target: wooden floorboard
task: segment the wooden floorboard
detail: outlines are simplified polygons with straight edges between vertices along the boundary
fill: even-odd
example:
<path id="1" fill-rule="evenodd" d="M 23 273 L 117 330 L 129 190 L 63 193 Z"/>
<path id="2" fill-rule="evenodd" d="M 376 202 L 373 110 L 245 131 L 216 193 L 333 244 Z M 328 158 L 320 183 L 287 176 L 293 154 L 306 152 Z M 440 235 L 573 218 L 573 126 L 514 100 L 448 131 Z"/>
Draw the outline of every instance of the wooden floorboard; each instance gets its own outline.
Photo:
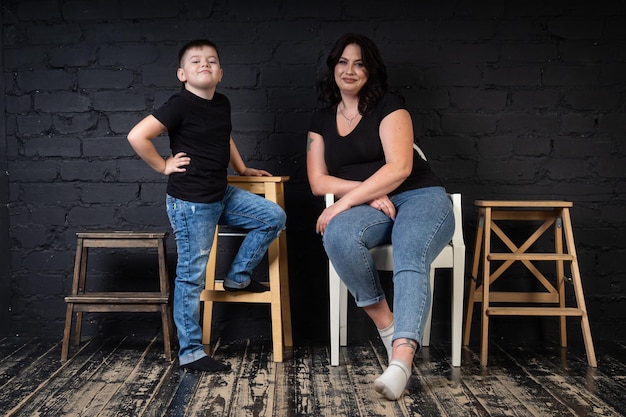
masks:
<path id="1" fill-rule="evenodd" d="M 98 417 L 121 416 L 145 417 L 160 416 L 278 416 L 282 417 L 303 416 L 328 417 L 427 416 L 621 416 L 626 407 L 626 344 L 618 342 L 596 343 L 598 368 L 588 368 L 584 348 L 562 348 L 547 343 L 534 346 L 508 346 L 503 343 L 490 343 L 489 366 L 481 368 L 477 346 L 463 349 L 463 366 L 454 369 L 450 364 L 450 346 L 446 343 L 423 348 L 415 360 L 413 374 L 405 394 L 399 402 L 388 402 L 372 389 L 373 382 L 386 367 L 386 354 L 379 340 L 375 339 L 340 349 L 340 366 L 330 367 L 328 345 L 298 342 L 283 363 L 272 362 L 271 340 L 221 340 L 214 348 L 214 357 L 231 366 L 232 372 L 214 374 L 183 371 L 176 362 L 164 361 L 162 338 L 158 336 L 100 337 L 84 341 L 79 348 L 72 346 L 70 358 L 65 363 L 60 361 L 61 341 L 47 341 L 34 338 L 11 337 L 0 339 L 0 416 L 86 416 Z"/>

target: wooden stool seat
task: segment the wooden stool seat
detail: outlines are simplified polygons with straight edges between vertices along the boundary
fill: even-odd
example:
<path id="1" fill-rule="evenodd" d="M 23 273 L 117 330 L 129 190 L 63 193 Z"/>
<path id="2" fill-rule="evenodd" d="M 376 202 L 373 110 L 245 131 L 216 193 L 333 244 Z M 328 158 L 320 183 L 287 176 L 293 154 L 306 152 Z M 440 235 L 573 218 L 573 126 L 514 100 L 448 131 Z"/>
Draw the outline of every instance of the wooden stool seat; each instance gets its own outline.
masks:
<path id="1" fill-rule="evenodd" d="M 574 205 L 570 201 L 487 201 L 479 200 L 475 202 L 479 212 L 472 276 L 468 297 L 465 332 L 463 345 L 467 345 L 469 341 L 474 303 L 480 302 L 482 306 L 481 317 L 481 365 L 487 366 L 489 318 L 496 316 L 547 316 L 560 317 L 560 343 L 562 347 L 567 346 L 566 326 L 565 317 L 580 317 L 583 338 L 589 366 L 597 367 L 574 241 L 569 209 Z M 495 291 L 491 289 L 494 283 L 498 279 L 516 262 L 523 264 L 539 284 L 540 291 Z M 503 222 L 524 221 L 527 227 L 532 222 L 540 224 L 533 233 L 519 246 L 508 236 L 501 226 Z M 538 241 L 549 229 L 554 229 L 554 252 L 531 252 Z M 570 281 L 565 275 L 565 263 L 569 264 L 576 305 L 572 308 L 565 305 L 565 282 Z M 556 266 L 556 283 L 546 277 L 535 264 L 537 262 L 554 262 Z M 494 234 L 509 252 L 494 252 L 491 238 Z M 479 280 L 479 268 L 483 269 Z"/>
<path id="2" fill-rule="evenodd" d="M 207 266 L 205 289 L 202 291 L 200 300 L 204 304 L 202 328 L 203 330 L 202 343 L 210 346 L 213 306 L 213 302 L 256 303 L 270 304 L 273 346 L 273 358 L 275 362 L 283 362 L 285 348 L 293 345 L 292 336 L 287 259 L 286 229 L 270 244 L 267 252 L 269 268 L 269 291 L 259 293 L 247 292 L 228 292 L 224 290 L 223 282 L 216 279 L 217 253 L 218 241 L 230 233 L 221 234 L 218 226 L 215 233 L 214 239 Z M 262 195 L 269 200 L 275 202 L 284 209 L 284 184 L 290 177 L 266 177 L 228 176 L 228 183 L 256 194 Z M 234 236 L 242 236 L 238 232 Z"/>
<path id="3" fill-rule="evenodd" d="M 157 312 L 161 313 L 165 351 L 165 357 L 168 361 L 172 360 L 172 340 L 173 328 L 171 314 L 168 274 L 166 266 L 166 259 L 165 240 L 167 232 L 102 231 L 96 232 L 77 232 L 77 245 L 72 287 L 72 293 L 65 297 L 66 306 L 66 316 L 62 349 L 61 360 L 67 360 L 69 349 L 69 343 L 71 331 L 72 317 L 76 312 L 75 344 L 79 345 L 83 312 L 98 312 L 102 313 L 113 312 Z M 103 292 L 86 292 L 86 277 L 88 254 L 88 248 L 156 248 L 158 253 L 159 285 L 159 291 L 137 291 L 121 292 L 117 291 Z"/>

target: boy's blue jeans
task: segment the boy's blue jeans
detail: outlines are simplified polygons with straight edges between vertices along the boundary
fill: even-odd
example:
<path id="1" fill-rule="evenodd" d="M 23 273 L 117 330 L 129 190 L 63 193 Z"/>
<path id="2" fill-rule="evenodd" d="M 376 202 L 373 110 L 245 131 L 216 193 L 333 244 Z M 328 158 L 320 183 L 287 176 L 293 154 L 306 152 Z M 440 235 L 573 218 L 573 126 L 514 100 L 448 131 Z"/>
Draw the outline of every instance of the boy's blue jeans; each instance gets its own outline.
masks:
<path id="1" fill-rule="evenodd" d="M 167 195 L 166 200 L 167 213 L 175 238 L 178 256 L 174 289 L 173 310 L 174 321 L 176 325 L 179 344 L 179 361 L 181 365 L 193 362 L 205 356 L 201 338 L 202 334 L 200 323 L 200 294 L 204 288 L 206 268 L 217 224 L 238 227 L 248 231 L 236 255 L 224 281 L 226 286 L 243 288 L 249 283 L 253 269 L 260 263 L 269 245 L 285 227 L 286 215 L 280 206 L 262 197 L 236 187 L 228 185 L 223 201 L 208 204 L 184 201 Z"/>
<path id="2" fill-rule="evenodd" d="M 355 299 L 357 307 L 365 307 L 378 303 L 385 298 L 378 274 L 368 249 L 386 243 L 392 243 L 394 269 L 393 273 L 394 293 L 393 305 L 394 321 L 394 339 L 408 338 L 421 343 L 423 331 L 430 307 L 430 265 L 440 252 L 451 240 L 454 230 L 454 218 L 451 201 L 443 187 L 429 187 L 403 192 L 390 198 L 397 210 L 395 222 L 382 212 L 364 204 L 352 208 L 338 215 L 330 221 L 323 237 L 324 247 L 339 276 Z"/>

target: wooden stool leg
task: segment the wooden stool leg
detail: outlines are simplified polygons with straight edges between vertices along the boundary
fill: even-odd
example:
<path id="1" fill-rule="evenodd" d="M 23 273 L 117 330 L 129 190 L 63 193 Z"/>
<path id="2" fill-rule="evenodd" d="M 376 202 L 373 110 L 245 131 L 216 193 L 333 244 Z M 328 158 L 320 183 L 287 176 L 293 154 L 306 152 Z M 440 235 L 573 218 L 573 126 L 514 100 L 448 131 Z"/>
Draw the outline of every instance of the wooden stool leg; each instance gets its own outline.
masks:
<path id="1" fill-rule="evenodd" d="M 280 269 L 281 273 L 280 280 L 280 294 L 282 310 L 281 312 L 283 333 L 284 345 L 286 347 L 293 347 L 293 342 L 292 327 L 290 301 L 289 282 L 287 271 L 288 271 L 287 258 L 287 251 L 286 232 L 284 229 L 277 239 L 279 239 L 280 251 Z"/>
<path id="2" fill-rule="evenodd" d="M 486 367 L 488 359 L 488 345 L 489 317 L 487 313 L 489 305 L 490 268 L 489 260 L 486 258 L 490 250 L 491 226 L 491 209 L 486 207 L 484 214 L 484 237 L 482 254 L 483 272 L 483 280 L 482 285 L 483 289 L 481 323 L 481 365 Z"/>
<path id="3" fill-rule="evenodd" d="M 77 238 L 77 244 L 73 274 L 71 295 L 75 295 L 79 293 L 79 291 L 84 291 L 85 283 L 87 259 L 87 248 L 84 247 L 82 238 Z M 74 303 L 67 303 L 64 333 L 62 347 L 61 360 L 67 360 L 71 335 L 71 329 L 74 312 Z M 82 318 L 82 313 L 77 313 L 76 321 L 75 338 L 74 342 L 77 346 L 80 342 L 80 337 Z"/>
<path id="4" fill-rule="evenodd" d="M 75 272 L 78 265 L 78 274 L 74 279 L 77 286 L 73 289 L 72 294 L 84 293 L 86 285 L 86 277 L 88 254 L 88 248 L 84 246 L 82 238 L 79 238 L 77 245 L 77 258 L 75 264 Z M 82 322 L 83 312 L 76 312 L 76 318 L 74 340 L 74 345 L 79 345 L 81 340 Z"/>
<path id="5" fill-rule="evenodd" d="M 559 298 L 559 308 L 566 308 L 565 291 L 565 285 L 564 260 L 556 260 L 556 267 L 557 287 Z M 555 234 L 555 248 L 557 254 L 563 254 L 563 216 L 562 214 L 563 210 L 556 213 L 556 218 L 554 226 Z M 563 347 L 567 346 L 566 316 L 562 315 L 559 319 L 560 341 L 560 346 Z"/>
<path id="6" fill-rule="evenodd" d="M 76 312 L 75 332 L 74 337 L 74 345 L 78 346 L 78 344 L 79 346 L 81 341 L 82 321 L 82 317 L 83 313 L 81 312 Z"/>
<path id="7" fill-rule="evenodd" d="M 278 240 L 274 240 L 268 249 L 269 269 L 269 277 L 271 297 L 271 322 L 273 345 L 274 362 L 283 362 L 283 322 L 280 291 L 281 287 L 280 276 L 280 249 Z"/>
<path id="8" fill-rule="evenodd" d="M 469 345 L 470 336 L 473 313 L 474 301 L 476 290 L 476 282 L 473 278 L 470 283 L 470 287 L 468 293 L 466 310 L 465 325 L 463 339 L 463 346 Z"/>
<path id="9" fill-rule="evenodd" d="M 161 308 L 161 315 L 163 331 L 164 345 L 164 351 L 166 360 L 171 361 L 172 359 L 171 339 L 170 328 L 169 310 L 167 304 L 162 304 L 160 308 Z"/>
<path id="10" fill-rule="evenodd" d="M 472 272 L 472 278 L 470 285 L 467 301 L 467 305 L 465 327 L 463 341 L 463 345 L 467 346 L 469 343 L 471 333 L 471 329 L 474 305 L 476 301 L 476 295 L 478 275 L 479 265 L 481 257 L 481 246 L 483 237 L 484 225 L 484 214 L 482 208 L 479 212 L 474 254 Z"/>
<path id="11" fill-rule="evenodd" d="M 206 273 L 205 290 L 215 290 L 215 281 L 217 262 L 219 226 L 216 226 L 213 242 L 209 256 Z M 213 300 L 202 301 L 203 307 L 202 336 L 202 344 L 210 346 L 213 308 Z"/>
<path id="12" fill-rule="evenodd" d="M 161 304 L 160 307 L 161 314 L 164 344 L 164 352 L 166 360 L 171 361 L 172 359 L 172 323 L 171 325 L 172 318 L 169 307 L 170 301 L 166 304 Z M 159 286 L 161 294 L 169 296 L 169 281 L 166 260 L 165 238 L 159 240 L 158 245 Z"/>
<path id="13" fill-rule="evenodd" d="M 63 340 L 62 344 L 61 359 L 63 361 L 67 360 L 69 351 L 71 328 L 73 313 L 73 303 L 68 303 L 66 309 L 66 314 Z"/>
<path id="14" fill-rule="evenodd" d="M 578 308 L 582 310 L 581 323 L 581 327 L 589 366 L 596 368 L 597 364 L 595 352 L 592 339 L 589 321 L 582 286 L 582 280 L 580 275 L 575 246 L 569 210 L 567 208 L 563 210 L 563 224 L 567 248 L 569 254 L 573 255 L 573 260 L 571 266 L 571 270 L 575 295 Z"/>

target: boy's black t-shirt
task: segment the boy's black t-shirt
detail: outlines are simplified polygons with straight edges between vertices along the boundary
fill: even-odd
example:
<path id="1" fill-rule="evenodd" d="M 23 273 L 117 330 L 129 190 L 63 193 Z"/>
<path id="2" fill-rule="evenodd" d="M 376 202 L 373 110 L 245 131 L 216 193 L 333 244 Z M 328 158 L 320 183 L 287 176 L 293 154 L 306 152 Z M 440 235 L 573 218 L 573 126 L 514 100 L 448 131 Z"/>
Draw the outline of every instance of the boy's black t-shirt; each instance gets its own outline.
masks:
<path id="1" fill-rule="evenodd" d="M 407 109 L 400 95 L 386 93 L 370 114 L 364 115 L 352 132 L 345 136 L 340 136 L 337 129 L 336 115 L 337 107 L 333 106 L 316 111 L 312 116 L 310 130 L 321 135 L 324 139 L 325 161 L 329 174 L 344 179 L 358 181 L 363 181 L 367 179 L 385 164 L 385 157 L 379 133 L 380 123 L 386 116 L 398 109 Z M 442 186 L 441 182 L 432 171 L 428 163 L 414 151 L 413 166 L 411 174 L 391 195 L 412 189 L 434 186 Z"/>
<path id="2" fill-rule="evenodd" d="M 182 91 L 171 96 L 165 104 L 153 112 L 153 116 L 166 126 L 168 130 L 172 155 L 183 152 L 191 158 L 191 163 L 186 167 L 186 172 L 169 174 L 166 192 L 173 197 L 192 202 L 210 203 L 222 200 L 227 184 L 227 171 L 230 159 L 230 140 L 232 127 L 230 102 L 226 96 L 216 92 L 212 100 L 206 100 L 186 90 Z"/>

